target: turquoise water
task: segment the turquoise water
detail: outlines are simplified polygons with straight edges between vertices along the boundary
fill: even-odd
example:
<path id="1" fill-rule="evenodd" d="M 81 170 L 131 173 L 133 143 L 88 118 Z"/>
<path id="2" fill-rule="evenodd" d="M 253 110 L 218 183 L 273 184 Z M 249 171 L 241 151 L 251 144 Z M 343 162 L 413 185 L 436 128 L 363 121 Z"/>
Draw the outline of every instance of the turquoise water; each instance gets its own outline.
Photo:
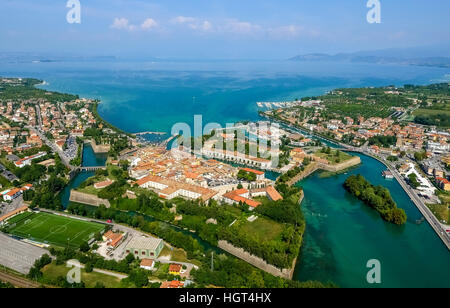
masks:
<path id="1" fill-rule="evenodd" d="M 391 66 L 360 64 L 318 63 L 301 63 L 282 61 L 238 62 L 116 62 L 28 63 L 0 63 L 0 76 L 34 77 L 46 80 L 49 84 L 43 87 L 51 90 L 64 91 L 103 100 L 99 110 L 100 115 L 113 124 L 128 132 L 149 131 L 169 131 L 175 122 L 185 122 L 191 125 L 194 114 L 203 114 L 203 122 L 217 122 L 221 124 L 241 120 L 258 120 L 256 101 L 290 100 L 304 96 L 318 95 L 337 87 L 348 87 L 417 84 L 450 81 L 450 69 L 404 66 Z M 387 287 L 450 286 L 450 254 L 426 221 L 418 226 L 415 222 L 422 217 L 396 181 L 382 179 L 381 173 L 384 169 L 382 164 L 368 157 L 362 157 L 363 165 L 349 173 L 322 179 L 317 173 L 299 184 L 304 187 L 306 196 L 302 206 L 307 220 L 305 240 L 296 270 L 295 279 L 332 281 L 343 287 L 367 287 L 365 265 L 369 259 L 377 259 L 381 262 L 382 286 Z M 350 173 L 361 173 L 372 182 L 388 187 L 398 205 L 406 210 L 409 222 L 402 227 L 387 224 L 374 212 L 346 193 L 342 184 Z M 69 191 L 89 177 L 93 173 L 80 173 L 63 193 L 63 203 L 67 204 Z M 84 165 L 99 166 L 104 158 L 93 156 L 92 149 L 86 148 Z"/>
<path id="2" fill-rule="evenodd" d="M 129 132 L 148 131 L 160 131 L 169 132 L 173 124 L 180 122 L 192 123 L 194 114 L 202 114 L 204 123 L 217 122 L 222 125 L 241 120 L 258 120 L 256 101 L 292 100 L 304 96 L 321 94 L 337 87 L 377 86 L 393 84 L 402 85 L 406 83 L 431 83 L 449 79 L 449 69 L 403 66 L 386 66 L 363 64 L 317 63 L 278 61 L 167 62 L 135 62 L 115 61 L 113 62 L 65 62 L 43 63 L 0 63 L 0 75 L 7 76 L 35 77 L 43 79 L 49 83 L 44 88 L 78 94 L 82 96 L 102 99 L 102 103 L 99 107 L 99 113 L 109 122 Z"/>
<path id="3" fill-rule="evenodd" d="M 386 180 L 380 175 L 385 168 L 381 163 L 369 157 L 361 155 L 362 165 L 349 171 L 348 173 L 325 178 L 321 177 L 319 172 L 299 183 L 305 190 L 305 199 L 302 204 L 307 222 L 305 240 L 295 274 L 296 279 L 304 280 L 311 279 L 323 281 L 332 281 L 343 287 L 374 287 L 366 282 L 367 269 L 366 264 L 369 259 L 378 259 L 381 263 L 381 273 L 382 283 L 379 287 L 450 287 L 450 255 L 446 247 L 425 220 L 421 225 L 415 222 L 423 217 L 396 180 Z M 398 226 L 384 222 L 377 212 L 368 207 L 345 191 L 342 186 L 348 175 L 361 173 L 374 185 L 383 185 L 389 189 L 398 206 L 406 210 L 408 218 L 406 225 Z"/>
<path id="4" fill-rule="evenodd" d="M 108 155 L 103 153 L 99 154 L 96 154 L 93 150 L 90 144 L 85 144 L 83 150 L 83 155 L 82 166 L 85 167 L 105 166 L 107 158 Z"/>
<path id="5" fill-rule="evenodd" d="M 70 191 L 76 188 L 82 183 L 90 177 L 94 176 L 95 172 L 81 172 L 75 176 L 64 189 L 61 193 L 61 201 L 64 208 L 65 208 L 69 205 Z M 83 150 L 83 157 L 82 166 L 87 167 L 103 166 L 106 164 L 107 154 L 95 154 L 92 148 L 89 144 L 85 144 Z"/>

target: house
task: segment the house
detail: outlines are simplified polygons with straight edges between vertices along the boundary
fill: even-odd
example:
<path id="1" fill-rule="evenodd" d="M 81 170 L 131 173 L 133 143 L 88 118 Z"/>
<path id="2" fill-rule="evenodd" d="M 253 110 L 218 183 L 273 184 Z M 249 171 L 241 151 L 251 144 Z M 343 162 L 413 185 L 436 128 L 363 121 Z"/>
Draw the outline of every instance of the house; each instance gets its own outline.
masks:
<path id="1" fill-rule="evenodd" d="M 447 180 L 447 179 L 439 177 L 437 177 L 436 180 L 438 185 L 442 190 L 446 191 L 450 191 L 450 181 Z"/>
<path id="2" fill-rule="evenodd" d="M 18 188 L 14 188 L 4 193 L 3 196 L 4 201 L 11 201 L 15 199 L 21 195 L 22 194 L 22 190 Z"/>
<path id="3" fill-rule="evenodd" d="M 111 185 L 115 181 L 112 181 L 108 179 L 109 180 L 107 180 L 100 182 L 94 184 L 94 188 L 98 189 L 102 189 L 107 187 Z"/>
<path id="4" fill-rule="evenodd" d="M 252 173 L 256 175 L 256 180 L 264 180 L 265 178 L 265 173 L 261 171 L 249 168 L 242 168 L 240 169 L 248 173 Z"/>
<path id="5" fill-rule="evenodd" d="M 262 197 L 260 196 L 266 197 L 271 200 L 274 201 L 284 200 L 283 199 L 283 198 L 277 190 L 272 186 L 270 186 L 266 187 L 257 189 L 253 189 L 250 194 L 252 198 L 257 197 Z"/>
<path id="6" fill-rule="evenodd" d="M 110 230 L 103 235 L 103 239 L 107 244 L 109 247 L 114 248 L 118 247 L 125 239 L 127 235 L 128 234 L 115 233 L 112 231 Z"/>
<path id="7" fill-rule="evenodd" d="M 270 200 L 275 201 L 283 200 L 283 198 L 279 192 L 272 186 L 267 186 L 266 189 L 267 196 Z"/>
<path id="8" fill-rule="evenodd" d="M 158 238 L 150 237 L 138 236 L 134 236 L 127 245 L 125 251 L 126 249 L 126 254 L 132 253 L 136 258 L 142 259 L 149 258 L 158 258 L 158 257 L 164 247 L 163 240 Z"/>
<path id="9" fill-rule="evenodd" d="M 153 270 L 154 268 L 154 260 L 150 259 L 142 259 L 140 264 L 140 268 L 147 270 Z"/>
<path id="10" fill-rule="evenodd" d="M 173 280 L 175 281 L 167 281 L 162 283 L 160 287 L 161 288 L 170 288 L 174 289 L 181 288 L 184 286 L 184 283 L 177 280 Z"/>
<path id="11" fill-rule="evenodd" d="M 294 149 L 290 151 L 290 156 L 293 161 L 301 164 L 306 156 L 307 156 L 303 149 L 299 148 L 294 148 Z"/>
<path id="12" fill-rule="evenodd" d="M 179 275 L 181 274 L 182 266 L 183 265 L 177 264 L 170 264 L 169 269 L 169 274 L 174 275 Z"/>
<path id="13" fill-rule="evenodd" d="M 250 194 L 248 190 L 246 189 L 239 189 L 224 194 L 222 197 L 222 201 L 223 201 L 229 204 L 240 203 L 248 205 L 251 209 L 257 208 L 257 207 L 261 205 L 261 203 L 250 199 Z"/>

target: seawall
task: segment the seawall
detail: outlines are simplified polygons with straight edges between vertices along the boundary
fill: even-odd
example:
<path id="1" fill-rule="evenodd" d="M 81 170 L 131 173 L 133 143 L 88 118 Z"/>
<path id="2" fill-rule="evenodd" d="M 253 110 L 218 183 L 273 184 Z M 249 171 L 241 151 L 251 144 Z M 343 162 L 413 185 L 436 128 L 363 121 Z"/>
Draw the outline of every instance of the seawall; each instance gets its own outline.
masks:
<path id="1" fill-rule="evenodd" d="M 99 154 L 104 154 L 109 152 L 111 147 L 109 144 L 103 144 L 97 145 L 95 141 L 94 140 L 90 140 L 87 142 L 89 142 L 94 152 L 94 153 Z"/>

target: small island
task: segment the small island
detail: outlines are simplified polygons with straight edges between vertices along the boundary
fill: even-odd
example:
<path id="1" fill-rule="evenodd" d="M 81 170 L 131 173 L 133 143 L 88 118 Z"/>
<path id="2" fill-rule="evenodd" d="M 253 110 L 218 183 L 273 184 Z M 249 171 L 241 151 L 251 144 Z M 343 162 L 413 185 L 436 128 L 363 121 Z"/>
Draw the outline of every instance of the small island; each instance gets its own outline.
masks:
<path id="1" fill-rule="evenodd" d="M 352 175 L 346 179 L 344 185 L 345 189 L 353 195 L 377 211 L 385 221 L 393 223 L 398 225 L 402 225 L 406 223 L 407 217 L 405 211 L 397 206 L 390 194 L 389 190 L 382 186 L 374 186 L 361 175 Z"/>

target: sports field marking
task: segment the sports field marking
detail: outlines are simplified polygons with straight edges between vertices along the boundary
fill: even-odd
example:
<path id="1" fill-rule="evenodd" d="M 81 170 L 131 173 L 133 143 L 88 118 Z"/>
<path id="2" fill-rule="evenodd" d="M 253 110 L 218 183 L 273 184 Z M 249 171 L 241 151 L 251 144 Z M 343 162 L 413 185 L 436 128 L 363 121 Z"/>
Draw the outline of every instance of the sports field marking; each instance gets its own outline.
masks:
<path id="1" fill-rule="evenodd" d="M 10 227 L 11 234 L 26 238 L 31 238 L 37 242 L 50 243 L 50 244 L 62 247 L 67 245 L 76 248 L 84 241 L 87 241 L 94 236 L 96 232 L 100 232 L 105 227 L 102 225 L 94 222 L 79 220 L 69 217 L 55 215 L 44 213 L 34 215 L 28 223 L 21 222 L 15 227 Z"/>

